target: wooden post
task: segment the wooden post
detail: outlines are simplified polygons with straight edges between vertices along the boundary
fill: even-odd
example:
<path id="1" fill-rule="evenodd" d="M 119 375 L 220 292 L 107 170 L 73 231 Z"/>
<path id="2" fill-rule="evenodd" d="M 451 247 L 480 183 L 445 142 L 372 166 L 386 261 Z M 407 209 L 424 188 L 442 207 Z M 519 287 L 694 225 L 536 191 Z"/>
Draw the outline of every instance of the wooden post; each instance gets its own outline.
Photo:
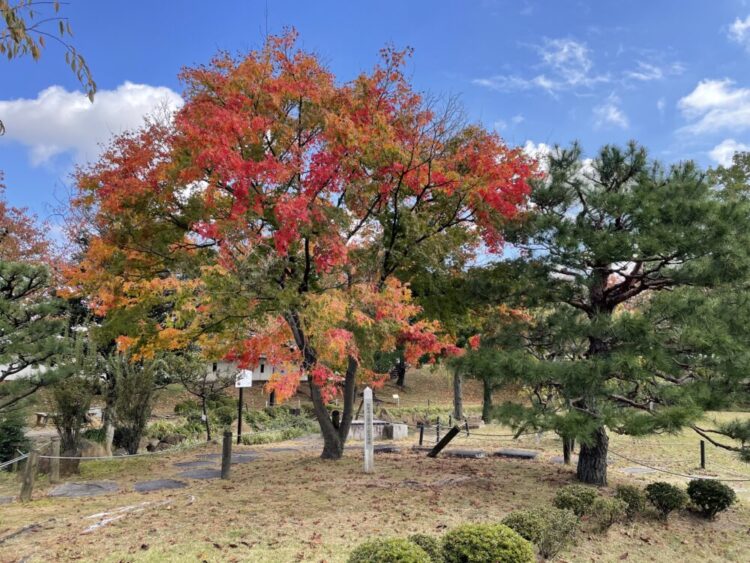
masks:
<path id="1" fill-rule="evenodd" d="M 436 423 L 436 443 L 440 441 L 440 419 L 438 416 Z"/>
<path id="2" fill-rule="evenodd" d="M 58 483 L 60 480 L 60 439 L 59 435 L 52 438 L 51 445 L 50 472 L 50 483 Z"/>
<path id="3" fill-rule="evenodd" d="M 701 469 L 705 469 L 706 465 L 705 461 L 705 442 L 704 440 L 700 440 L 700 465 Z"/>
<path id="4" fill-rule="evenodd" d="M 238 430 L 237 439 L 237 443 L 239 446 L 241 442 L 242 428 L 243 401 L 243 393 L 244 387 L 239 387 L 238 415 L 238 421 L 237 426 Z"/>
<path id="5" fill-rule="evenodd" d="M 39 454 L 36 450 L 32 450 L 29 454 L 26 464 L 23 476 L 22 485 L 20 493 L 20 500 L 23 502 L 27 502 L 31 500 L 33 489 L 34 481 L 36 474 L 39 458 Z"/>
<path id="6" fill-rule="evenodd" d="M 230 471 L 232 454 L 232 434 L 231 430 L 225 430 L 223 438 L 222 458 L 221 469 L 221 479 L 229 479 L 230 475 Z"/>
<path id="7" fill-rule="evenodd" d="M 435 458 L 440 452 L 460 431 L 459 425 L 454 425 L 446 434 L 441 441 L 438 442 L 432 450 L 428 453 L 428 457 Z"/>
<path id="8" fill-rule="evenodd" d="M 465 419 L 465 428 L 467 438 L 470 435 L 468 419 Z"/>
<path id="9" fill-rule="evenodd" d="M 421 423 L 419 425 L 419 446 L 422 446 L 423 444 L 424 430 L 424 425 L 425 424 Z"/>
<path id="10" fill-rule="evenodd" d="M 374 469 L 373 420 L 373 396 L 371 387 L 366 387 L 363 394 L 364 404 L 364 469 L 365 473 L 372 473 Z"/>

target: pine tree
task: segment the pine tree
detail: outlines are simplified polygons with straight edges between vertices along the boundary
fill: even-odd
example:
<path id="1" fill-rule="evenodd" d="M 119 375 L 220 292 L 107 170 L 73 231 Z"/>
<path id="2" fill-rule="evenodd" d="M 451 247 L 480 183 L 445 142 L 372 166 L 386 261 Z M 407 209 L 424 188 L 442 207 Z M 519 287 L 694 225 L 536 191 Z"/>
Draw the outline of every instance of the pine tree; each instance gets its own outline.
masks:
<path id="1" fill-rule="evenodd" d="M 0 385 L 0 410 L 16 405 L 39 389 L 56 381 L 65 375 L 68 369 L 60 359 L 68 348 L 70 339 L 66 337 L 67 323 L 64 302 L 52 295 L 49 289 L 49 273 L 46 267 L 24 263 L 0 261 Z"/>
<path id="2" fill-rule="evenodd" d="M 524 384 L 530 391 L 531 405 L 503 405 L 500 416 L 518 427 L 550 428 L 581 443 L 577 475 L 582 482 L 603 485 L 607 480 L 608 431 L 637 435 L 676 430 L 697 423 L 703 412 L 726 390 L 740 391 L 746 353 L 739 354 L 746 342 L 732 334 L 731 306 L 747 311 L 744 297 L 734 299 L 734 305 L 718 297 L 730 285 L 748 278 L 748 201 L 727 195 L 725 190 L 714 188 L 703 172 L 690 162 L 665 168 L 649 159 L 644 149 L 633 143 L 624 148 L 605 146 L 594 160 L 583 161 L 580 146 L 555 150 L 548 157 L 546 178 L 534 182 L 528 216 L 507 237 L 522 250 L 528 301 L 537 307 L 530 331 L 538 337 L 531 347 L 507 356 L 501 369 L 506 380 Z M 533 346 L 541 346 L 545 354 L 533 354 Z"/>

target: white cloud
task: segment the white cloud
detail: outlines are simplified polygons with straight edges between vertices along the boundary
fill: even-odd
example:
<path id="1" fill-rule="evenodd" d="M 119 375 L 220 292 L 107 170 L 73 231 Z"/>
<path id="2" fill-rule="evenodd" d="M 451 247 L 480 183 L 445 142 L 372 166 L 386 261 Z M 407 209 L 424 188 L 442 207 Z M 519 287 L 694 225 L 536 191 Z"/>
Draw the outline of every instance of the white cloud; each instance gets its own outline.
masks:
<path id="1" fill-rule="evenodd" d="M 173 111 L 182 105 L 183 99 L 170 88 L 125 82 L 114 90 L 99 90 L 92 105 L 82 92 L 70 92 L 59 86 L 53 86 L 41 91 L 35 99 L 0 100 L 0 118 L 4 122 L 7 131 L 3 139 L 18 142 L 28 147 L 31 164 L 37 166 L 60 154 L 72 152 L 74 159 L 78 162 L 96 158 L 103 144 L 113 135 L 140 126 L 146 116 L 161 108 Z"/>
<path id="2" fill-rule="evenodd" d="M 629 121 L 627 116 L 620 107 L 620 98 L 613 94 L 608 97 L 606 101 L 600 105 L 594 107 L 593 112 L 596 127 L 600 128 L 610 126 L 615 126 L 624 129 L 629 128 Z"/>
<path id="3" fill-rule="evenodd" d="M 732 159 L 735 153 L 740 152 L 746 152 L 750 151 L 750 145 L 738 142 L 733 139 L 726 139 L 714 147 L 709 153 L 710 158 L 722 166 L 730 166 L 732 163 Z"/>
<path id="4" fill-rule="evenodd" d="M 747 49 L 750 50 L 750 15 L 743 20 L 738 17 L 728 28 L 728 35 L 731 40 L 742 45 Z"/>
<path id="5" fill-rule="evenodd" d="M 640 60 L 636 62 L 636 68 L 625 72 L 623 77 L 627 80 L 642 82 L 660 80 L 668 76 L 681 75 L 685 70 L 684 65 L 678 62 L 662 64 Z"/>
<path id="6" fill-rule="evenodd" d="M 526 90 L 536 88 L 552 93 L 584 87 L 589 88 L 600 82 L 608 82 L 610 77 L 597 75 L 592 72 L 593 64 L 590 51 L 586 44 L 572 39 L 544 39 L 543 44 L 534 46 L 540 58 L 540 65 L 545 71 L 531 77 L 524 77 L 516 75 L 497 75 L 473 80 L 474 84 L 500 91 Z"/>
<path id="7" fill-rule="evenodd" d="M 678 107 L 686 118 L 692 122 L 680 130 L 692 134 L 701 134 L 714 133 L 722 131 L 742 131 L 750 129 L 750 89 L 735 87 L 734 81 L 727 79 L 721 80 L 702 80 L 691 93 L 679 100 Z"/>
<path id="8" fill-rule="evenodd" d="M 500 119 L 494 122 L 493 126 L 495 130 L 500 131 L 508 129 L 509 127 L 513 127 L 520 124 L 525 121 L 524 115 L 518 114 L 512 117 L 509 122 L 504 119 Z"/>
<path id="9" fill-rule="evenodd" d="M 666 106 L 666 101 L 664 97 L 662 97 L 657 100 L 656 105 L 657 109 L 661 115 L 662 114 L 663 114 L 665 110 Z"/>

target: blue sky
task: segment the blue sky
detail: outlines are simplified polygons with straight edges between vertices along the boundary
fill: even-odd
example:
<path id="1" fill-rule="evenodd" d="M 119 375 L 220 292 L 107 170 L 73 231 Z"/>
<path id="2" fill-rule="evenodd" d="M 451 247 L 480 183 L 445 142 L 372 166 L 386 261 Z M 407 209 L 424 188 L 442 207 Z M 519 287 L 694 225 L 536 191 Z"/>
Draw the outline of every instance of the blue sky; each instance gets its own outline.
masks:
<path id="1" fill-rule="evenodd" d="M 317 52 L 343 82 L 372 67 L 379 49 L 388 43 L 416 49 L 408 70 L 418 90 L 460 96 L 469 119 L 497 129 L 509 143 L 533 147 L 580 140 L 589 154 L 603 144 L 637 139 L 649 148 L 653 156 L 668 161 L 692 158 L 707 166 L 728 159 L 734 149 L 750 149 L 750 2 L 738 0 L 590 0 L 338 1 L 226 0 L 209 2 L 172 0 L 113 2 L 97 0 L 72 0 L 63 9 L 75 32 L 73 42 L 88 61 L 100 90 L 93 106 L 76 93 L 80 88 L 64 62 L 62 51 L 52 44 L 39 62 L 0 60 L 0 116 L 9 131 L 0 141 L 0 170 L 4 170 L 8 198 L 13 204 L 29 206 L 43 218 L 68 194 L 72 166 L 96 157 L 98 144 L 114 133 L 135 125 L 158 105 L 179 106 L 181 86 L 176 76 L 182 66 L 207 62 L 218 49 L 240 52 L 260 46 L 266 30 L 278 34 L 286 25 L 298 28 L 302 47 Z"/>

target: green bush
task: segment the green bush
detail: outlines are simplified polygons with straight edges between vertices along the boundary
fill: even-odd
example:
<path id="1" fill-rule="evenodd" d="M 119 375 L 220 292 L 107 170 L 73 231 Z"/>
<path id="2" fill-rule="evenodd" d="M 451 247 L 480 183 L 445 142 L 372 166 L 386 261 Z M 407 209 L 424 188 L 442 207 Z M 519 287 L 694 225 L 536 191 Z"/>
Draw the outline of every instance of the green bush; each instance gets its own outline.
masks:
<path id="1" fill-rule="evenodd" d="M 581 485 L 574 484 L 568 485 L 558 490 L 553 501 L 554 506 L 560 509 L 567 509 L 572 510 L 578 517 L 588 514 L 594 501 L 598 497 L 598 492 L 593 488 Z"/>
<path id="2" fill-rule="evenodd" d="M 14 410 L 0 414 L 0 462 L 8 461 L 18 457 L 17 449 L 25 452 L 29 451 L 30 443 L 25 434 L 25 418 L 23 412 Z"/>
<path id="3" fill-rule="evenodd" d="M 590 516 L 600 531 L 606 531 L 614 524 L 622 521 L 626 518 L 628 505 L 625 501 L 615 498 L 602 497 L 600 496 L 593 501 L 590 512 Z"/>
<path id="4" fill-rule="evenodd" d="M 536 560 L 531 543 L 503 524 L 466 524 L 453 529 L 446 534 L 443 539 L 443 555 L 446 563 L 534 563 Z"/>
<path id="5" fill-rule="evenodd" d="M 654 505 L 661 515 L 662 519 L 666 519 L 672 511 L 684 508 L 688 500 L 688 496 L 684 491 L 677 487 L 665 482 L 655 482 L 646 486 L 645 490 L 648 500 Z"/>
<path id="6" fill-rule="evenodd" d="M 570 509 L 548 508 L 536 508 L 536 509 L 517 511 L 512 513 L 505 518 L 502 523 L 517 532 L 520 536 L 536 545 L 540 555 L 545 559 L 553 557 L 563 549 L 572 539 L 577 529 L 579 522 L 578 518 Z"/>
<path id="7" fill-rule="evenodd" d="M 103 426 L 99 428 L 89 428 L 82 431 L 82 437 L 87 440 L 95 442 L 100 444 L 104 444 L 106 437 L 106 428 Z"/>
<path id="8" fill-rule="evenodd" d="M 730 487 L 716 480 L 710 479 L 698 479 L 690 481 L 687 488 L 687 493 L 691 500 L 693 505 L 699 510 L 702 515 L 710 519 L 714 518 L 716 514 L 729 508 L 736 500 L 736 495 L 734 490 Z"/>
<path id="9" fill-rule="evenodd" d="M 287 428 L 285 429 L 264 431 L 255 433 L 243 434 L 241 437 L 241 441 L 243 445 L 255 445 L 279 442 L 300 437 L 308 433 L 308 432 L 298 428 Z"/>
<path id="10" fill-rule="evenodd" d="M 431 563 L 430 557 L 422 548 L 406 539 L 379 539 L 366 542 L 355 549 L 349 556 L 348 563 Z"/>
<path id="11" fill-rule="evenodd" d="M 188 438 L 201 432 L 194 432 L 192 427 L 185 424 L 180 424 L 173 422 L 162 420 L 158 420 L 148 425 L 146 432 L 146 436 L 151 439 L 162 440 L 168 436 L 177 434 Z"/>
<path id="12" fill-rule="evenodd" d="M 620 485 L 616 487 L 615 497 L 625 502 L 627 506 L 626 511 L 627 518 L 631 520 L 634 519 L 646 509 L 646 496 L 643 490 L 637 486 L 627 485 Z"/>
<path id="13" fill-rule="evenodd" d="M 428 555 L 432 563 L 443 563 L 442 547 L 440 541 L 436 538 L 432 536 L 424 534 L 414 534 L 408 537 L 408 540 L 422 548 Z"/>
<path id="14" fill-rule="evenodd" d="M 244 417 L 250 428 L 256 431 L 262 431 L 284 429 L 292 427 L 301 429 L 307 432 L 316 432 L 319 428 L 316 421 L 305 415 L 298 415 L 292 414 L 291 410 L 285 406 L 278 406 L 246 411 Z"/>
<path id="15" fill-rule="evenodd" d="M 530 510 L 521 510 L 513 512 L 507 516 L 502 520 L 502 524 L 512 529 L 522 537 L 537 545 L 547 526 L 544 511 L 537 509 Z"/>

